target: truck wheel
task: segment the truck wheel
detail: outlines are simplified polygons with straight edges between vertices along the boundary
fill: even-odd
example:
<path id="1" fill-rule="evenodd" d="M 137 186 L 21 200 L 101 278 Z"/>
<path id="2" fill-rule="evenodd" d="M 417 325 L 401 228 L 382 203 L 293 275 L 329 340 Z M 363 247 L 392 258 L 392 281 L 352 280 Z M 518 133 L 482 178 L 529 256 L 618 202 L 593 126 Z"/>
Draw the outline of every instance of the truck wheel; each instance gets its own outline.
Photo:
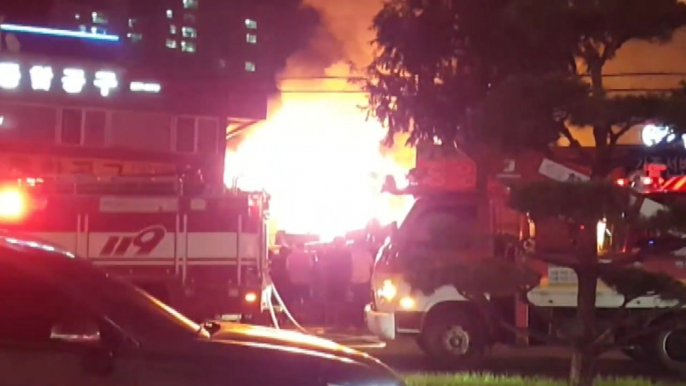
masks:
<path id="1" fill-rule="evenodd" d="M 444 366 L 472 367 L 481 363 L 485 356 L 487 346 L 486 337 L 477 316 L 470 314 L 458 314 L 448 313 L 444 315 L 439 315 L 427 321 L 418 340 L 419 346 L 431 359 Z"/>
<path id="2" fill-rule="evenodd" d="M 686 325 L 681 325 L 667 328 L 659 332 L 653 340 L 655 349 L 660 365 L 669 370 L 681 374 L 686 375 Z"/>

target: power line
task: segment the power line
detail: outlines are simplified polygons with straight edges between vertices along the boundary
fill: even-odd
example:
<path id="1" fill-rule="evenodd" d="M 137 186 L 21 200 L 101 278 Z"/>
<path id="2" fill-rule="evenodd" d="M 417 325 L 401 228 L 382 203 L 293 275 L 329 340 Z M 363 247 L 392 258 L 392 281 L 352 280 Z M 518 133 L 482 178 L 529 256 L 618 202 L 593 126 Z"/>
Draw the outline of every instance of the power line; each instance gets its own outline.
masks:
<path id="1" fill-rule="evenodd" d="M 360 90 L 282 90 L 281 93 L 284 94 L 368 94 L 368 92 Z M 610 93 L 633 92 L 670 92 L 675 91 L 680 89 L 677 88 L 611 88 L 604 91 Z"/>
<path id="2" fill-rule="evenodd" d="M 606 78 L 629 77 L 640 77 L 661 76 L 674 77 L 678 76 L 682 77 L 686 77 L 686 72 L 628 72 L 624 73 L 604 74 L 603 77 Z M 290 77 L 276 78 L 281 81 L 302 80 L 365 80 L 367 77 L 359 76 L 304 76 L 300 77 Z M 579 74 L 580 77 L 591 77 L 587 74 Z"/>

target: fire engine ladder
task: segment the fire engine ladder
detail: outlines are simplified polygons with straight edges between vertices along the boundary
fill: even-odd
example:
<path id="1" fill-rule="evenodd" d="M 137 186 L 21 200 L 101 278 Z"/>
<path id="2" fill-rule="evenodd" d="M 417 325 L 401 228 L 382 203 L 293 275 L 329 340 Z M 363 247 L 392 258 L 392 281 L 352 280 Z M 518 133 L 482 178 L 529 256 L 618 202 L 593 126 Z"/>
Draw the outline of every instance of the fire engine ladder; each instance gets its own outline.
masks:
<path id="1" fill-rule="evenodd" d="M 123 195 L 131 194 L 152 195 L 183 195 L 187 189 L 182 177 L 176 176 L 134 176 L 130 177 L 114 176 L 64 176 L 22 180 L 22 182 L 39 188 L 50 193 L 64 194 Z"/>

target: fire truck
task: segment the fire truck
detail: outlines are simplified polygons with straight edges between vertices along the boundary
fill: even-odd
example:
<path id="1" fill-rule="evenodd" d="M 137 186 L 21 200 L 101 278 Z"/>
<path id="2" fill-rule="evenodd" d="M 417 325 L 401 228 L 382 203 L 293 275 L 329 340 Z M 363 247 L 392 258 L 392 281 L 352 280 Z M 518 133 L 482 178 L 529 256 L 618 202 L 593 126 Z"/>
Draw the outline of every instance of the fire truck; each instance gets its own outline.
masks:
<path id="1" fill-rule="evenodd" d="M 148 73 L 111 64 L 90 62 L 76 66 L 72 60 L 0 52 L 0 67 L 11 72 L 0 73 L 0 228 L 30 234 L 100 266 L 112 274 L 129 280 L 159 299 L 197 320 L 219 317 L 247 320 L 261 312 L 267 251 L 267 224 L 269 197 L 263 192 L 246 192 L 224 185 L 224 155 L 226 147 L 226 127 L 236 120 L 231 117 L 242 116 L 248 122 L 263 119 L 266 113 L 266 97 L 262 102 L 264 108 L 254 108 L 250 95 L 243 100 L 211 84 L 157 80 Z"/>
<path id="2" fill-rule="evenodd" d="M 378 253 L 372 280 L 373 302 L 366 307 L 367 326 L 377 337 L 391 341 L 402 336 L 414 337 L 421 349 L 435 361 L 450 365 L 472 365 L 481 360 L 495 343 L 533 345 L 545 343 L 535 339 L 522 339 L 485 318 L 480 310 L 461 295 L 454 286 L 446 285 L 429 294 L 411 286 L 406 278 L 417 260 L 430 264 L 440 264 L 457 260 L 477 259 L 489 256 L 506 259 L 519 258 L 517 252 L 523 241 L 534 239 L 537 252 L 557 248 L 569 239 L 569 229 L 560 222 L 532 224 L 526 217 L 506 207 L 504 185 L 492 179 L 487 192 L 477 190 L 476 177 L 468 174 L 476 171 L 476 165 L 463 153 L 450 150 L 448 162 L 434 156 L 417 159 L 417 165 L 426 169 L 415 174 L 424 179 L 425 185 L 411 192 L 417 197 L 414 206 Z M 542 275 L 540 285 L 527 294 L 527 299 L 508 297 L 491 299 L 501 315 L 513 326 L 535 332 L 537 336 L 555 337 L 554 331 L 574 329 L 577 297 L 576 276 L 573 270 L 533 261 L 528 263 Z M 498 179 L 549 178 L 563 181 L 588 178 L 587 171 L 574 165 L 564 165 L 536 154 L 530 154 L 516 160 L 505 160 Z M 623 351 L 634 359 L 657 362 L 670 368 L 682 370 L 686 355 L 675 331 L 667 328 L 626 346 Z M 628 311 L 638 316 L 642 324 L 634 328 L 658 325 L 667 319 L 653 319 L 653 310 L 670 305 L 654 297 L 645 296 L 628 303 Z M 598 320 L 601 327 L 613 317 L 613 310 L 622 305 L 623 297 L 599 282 L 597 297 Z M 686 279 L 683 261 L 656 257 L 640 262 L 644 269 L 665 272 L 679 279 Z M 663 208 L 659 201 L 673 193 L 658 189 L 640 196 L 634 206 L 644 214 L 653 213 Z M 598 226 L 598 244 L 601 249 L 613 235 L 612 225 L 600 222 Z M 686 186 L 686 178 L 680 182 L 668 181 L 663 186 Z M 445 171 L 456 166 L 459 172 L 445 175 Z M 682 318 L 683 314 L 675 313 L 665 318 Z M 452 186 L 453 191 L 440 190 L 445 185 Z M 417 155 L 422 158 L 426 154 L 418 147 Z"/>

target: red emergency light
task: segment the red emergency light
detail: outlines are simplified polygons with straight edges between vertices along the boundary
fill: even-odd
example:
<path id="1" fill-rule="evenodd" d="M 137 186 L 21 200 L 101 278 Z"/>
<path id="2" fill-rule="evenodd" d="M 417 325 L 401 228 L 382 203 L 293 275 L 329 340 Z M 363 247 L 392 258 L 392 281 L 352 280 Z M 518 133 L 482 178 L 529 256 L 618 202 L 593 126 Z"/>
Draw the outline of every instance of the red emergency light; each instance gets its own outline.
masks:
<path id="1" fill-rule="evenodd" d="M 15 222 L 20 221 L 25 218 L 29 210 L 29 197 L 27 193 L 18 187 L 8 186 L 0 188 L 0 221 Z"/>

